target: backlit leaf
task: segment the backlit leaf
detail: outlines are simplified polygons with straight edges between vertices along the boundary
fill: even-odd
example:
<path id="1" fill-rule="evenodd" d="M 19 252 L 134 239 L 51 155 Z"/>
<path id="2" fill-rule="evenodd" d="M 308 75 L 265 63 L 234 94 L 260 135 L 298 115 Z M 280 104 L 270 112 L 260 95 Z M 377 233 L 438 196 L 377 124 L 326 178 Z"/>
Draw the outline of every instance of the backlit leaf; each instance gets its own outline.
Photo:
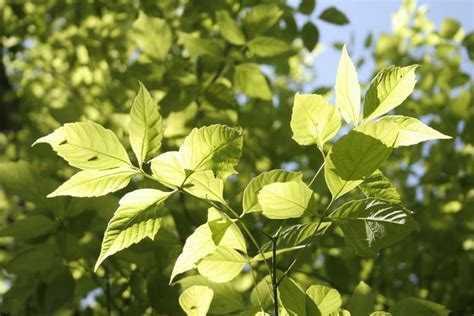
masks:
<path id="1" fill-rule="evenodd" d="M 167 56 L 172 44 L 172 32 L 165 20 L 147 15 L 142 11 L 140 11 L 138 19 L 134 21 L 132 28 L 132 38 L 143 52 L 149 56 L 161 60 Z"/>
<path id="2" fill-rule="evenodd" d="M 307 298 L 309 299 L 307 302 L 307 311 L 308 315 L 317 315 L 319 311 L 321 316 L 328 316 L 332 313 L 337 312 L 341 306 L 342 302 L 341 296 L 338 291 L 334 289 L 327 286 L 321 285 L 311 285 L 306 291 Z"/>
<path id="3" fill-rule="evenodd" d="M 179 300 L 180 305 L 185 312 L 189 316 L 206 316 L 212 302 L 214 294 L 213 290 L 205 286 L 193 286 L 188 288 L 181 293 Z"/>
<path id="4" fill-rule="evenodd" d="M 277 5 L 273 4 L 261 4 L 253 7 L 243 19 L 244 26 L 246 33 L 250 35 L 250 37 L 263 33 L 276 23 L 280 18 L 282 16 L 283 12 Z"/>
<path id="5" fill-rule="evenodd" d="M 289 50 L 290 48 L 289 44 L 283 41 L 273 37 L 265 36 L 258 36 L 253 39 L 247 43 L 250 50 L 256 55 L 262 57 L 270 57 L 279 55 Z"/>
<path id="6" fill-rule="evenodd" d="M 236 45 L 243 45 L 245 42 L 245 37 L 242 31 L 239 26 L 226 10 L 221 10 L 216 13 L 217 22 L 220 31 L 223 37 L 229 42 Z"/>
<path id="7" fill-rule="evenodd" d="M 361 95 L 357 72 L 347 52 L 346 46 L 344 44 L 342 51 L 337 71 L 335 88 L 336 94 L 336 104 L 340 111 L 342 116 L 346 122 L 356 124 L 359 122 L 360 116 L 360 101 Z"/>
<path id="8" fill-rule="evenodd" d="M 237 89 L 241 92 L 251 97 L 259 98 L 265 100 L 269 100 L 272 98 L 272 94 L 266 79 L 259 69 L 258 65 L 249 63 L 245 63 L 243 64 L 239 64 L 235 69 L 234 79 L 234 83 Z"/>
<path id="9" fill-rule="evenodd" d="M 199 273 L 214 282 L 221 283 L 227 282 L 235 278 L 242 270 L 246 263 L 246 259 L 237 251 L 231 248 L 222 246 L 218 246 L 213 252 L 200 260 L 197 266 Z"/>
<path id="10" fill-rule="evenodd" d="M 396 189 L 387 177 L 379 170 L 376 170 L 371 176 L 367 177 L 364 181 L 360 186 L 361 189 L 366 196 L 372 198 L 381 199 L 393 203 L 401 203 L 401 198 L 399 194 Z"/>

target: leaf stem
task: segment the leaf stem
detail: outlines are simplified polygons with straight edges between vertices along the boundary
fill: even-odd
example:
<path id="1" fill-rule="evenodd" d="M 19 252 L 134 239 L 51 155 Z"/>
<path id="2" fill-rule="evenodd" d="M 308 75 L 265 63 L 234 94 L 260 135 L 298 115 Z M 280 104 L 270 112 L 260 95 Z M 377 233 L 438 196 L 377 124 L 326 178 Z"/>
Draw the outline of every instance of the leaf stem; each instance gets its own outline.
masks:
<path id="1" fill-rule="evenodd" d="M 274 310 L 275 316 L 279 316 L 278 303 L 278 287 L 277 278 L 276 257 L 276 246 L 278 238 L 278 236 L 275 236 L 272 241 L 272 283 L 274 302 Z"/>

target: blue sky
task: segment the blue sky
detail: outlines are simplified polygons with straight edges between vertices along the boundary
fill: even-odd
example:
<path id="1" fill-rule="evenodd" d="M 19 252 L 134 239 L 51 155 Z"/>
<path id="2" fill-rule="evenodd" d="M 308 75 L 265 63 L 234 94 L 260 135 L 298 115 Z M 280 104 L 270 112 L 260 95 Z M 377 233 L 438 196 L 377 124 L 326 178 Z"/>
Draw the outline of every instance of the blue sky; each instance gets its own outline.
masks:
<path id="1" fill-rule="evenodd" d="M 401 0 L 317 0 L 316 10 L 310 18 L 318 27 L 320 31 L 320 41 L 325 45 L 326 49 L 315 61 L 315 69 L 318 79 L 310 86 L 334 85 L 339 53 L 336 49 L 332 48 L 331 42 L 355 43 L 355 47 L 350 46 L 350 51 L 354 52 L 353 61 L 361 56 L 362 48 L 367 33 L 372 32 L 375 40 L 382 33 L 391 33 L 391 15 L 400 9 Z M 438 27 L 446 17 L 452 17 L 461 22 L 466 34 L 474 30 L 474 0 L 418 0 L 418 5 L 429 5 L 428 16 Z M 347 15 L 351 23 L 341 27 L 327 23 L 317 18 L 324 9 L 331 6 L 335 6 Z M 369 57 L 360 71 L 359 77 L 361 81 L 366 81 L 370 78 L 374 65 Z M 289 0 L 290 5 L 299 5 L 300 0 Z M 306 19 L 302 16 L 297 18 L 299 23 L 305 23 Z"/>

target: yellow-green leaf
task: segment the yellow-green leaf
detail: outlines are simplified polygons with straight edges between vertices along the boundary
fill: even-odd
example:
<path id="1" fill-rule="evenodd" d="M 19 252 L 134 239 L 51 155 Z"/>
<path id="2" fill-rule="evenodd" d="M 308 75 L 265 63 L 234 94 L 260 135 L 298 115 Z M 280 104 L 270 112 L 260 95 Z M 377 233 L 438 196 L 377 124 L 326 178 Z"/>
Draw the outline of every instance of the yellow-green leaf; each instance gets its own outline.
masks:
<path id="1" fill-rule="evenodd" d="M 307 302 L 307 311 L 308 315 L 318 315 L 325 316 L 329 316 L 330 314 L 338 311 L 342 304 L 341 296 L 338 291 L 334 289 L 324 285 L 312 285 L 307 289 L 306 294 L 308 299 Z"/>
<path id="2" fill-rule="evenodd" d="M 223 37 L 229 42 L 236 45 L 243 45 L 245 42 L 245 37 L 242 31 L 239 26 L 226 10 L 219 10 L 216 14 L 217 23 L 220 31 Z"/>
<path id="3" fill-rule="evenodd" d="M 110 130 L 106 129 L 100 125 L 90 121 L 86 122 L 67 123 L 50 134 L 38 139 L 33 145 L 40 143 L 48 143 L 58 155 L 65 159 L 70 165 L 78 168 L 100 170 L 132 165 L 125 149 L 120 142 L 115 134 Z"/>
<path id="4" fill-rule="evenodd" d="M 265 77 L 261 72 L 257 64 L 245 63 L 236 66 L 234 76 L 234 84 L 237 90 L 251 97 L 259 98 L 265 100 L 271 100 L 272 96 L 271 90 Z"/>
<path id="5" fill-rule="evenodd" d="M 217 283 L 222 283 L 227 282 L 235 278 L 242 270 L 246 263 L 246 259 L 238 252 L 230 247 L 218 246 L 212 253 L 201 259 L 197 265 L 197 268 L 200 274 L 206 277 L 210 280 Z"/>
<path id="6" fill-rule="evenodd" d="M 360 101 L 361 95 L 357 72 L 347 52 L 346 45 L 344 45 L 342 51 L 337 71 L 335 90 L 336 90 L 336 104 L 344 120 L 349 123 L 358 124 L 360 117 Z"/>
<path id="7" fill-rule="evenodd" d="M 336 107 L 330 105 L 325 98 L 320 95 L 314 94 L 296 94 L 293 109 L 291 120 L 291 128 L 293 132 L 293 138 L 299 145 L 306 145 L 317 144 L 321 148 L 329 140 L 336 135 L 340 128 L 341 124 L 340 115 Z"/>
<path id="8" fill-rule="evenodd" d="M 137 95 L 134 100 L 130 114 L 129 135 L 131 146 L 136 156 L 140 166 L 158 153 L 163 135 L 163 121 L 161 116 L 158 111 L 157 106 L 151 95 L 143 84 L 139 82 L 140 87 Z"/>
<path id="9" fill-rule="evenodd" d="M 258 36 L 253 39 L 247 43 L 247 45 L 252 53 L 258 56 L 263 57 L 270 57 L 279 55 L 286 52 L 290 49 L 290 45 L 283 41 L 273 37 L 267 36 Z"/>
<path id="10" fill-rule="evenodd" d="M 117 168 L 102 170 L 84 170 L 77 173 L 59 187 L 53 192 L 48 195 L 48 197 L 64 196 L 85 197 L 90 197 L 101 196 L 121 189 L 127 186 L 131 178 L 139 172 L 129 167 L 121 167 Z"/>
<path id="11" fill-rule="evenodd" d="M 206 316 L 212 302 L 214 294 L 214 291 L 208 287 L 204 286 L 192 286 L 183 291 L 179 298 L 179 303 L 181 307 L 185 312 L 189 316 Z"/>
<path id="12" fill-rule="evenodd" d="M 137 20 L 135 20 L 132 26 L 132 38 L 143 52 L 149 56 L 160 60 L 164 59 L 170 50 L 172 43 L 172 32 L 165 20 L 147 15 L 141 10 Z"/>

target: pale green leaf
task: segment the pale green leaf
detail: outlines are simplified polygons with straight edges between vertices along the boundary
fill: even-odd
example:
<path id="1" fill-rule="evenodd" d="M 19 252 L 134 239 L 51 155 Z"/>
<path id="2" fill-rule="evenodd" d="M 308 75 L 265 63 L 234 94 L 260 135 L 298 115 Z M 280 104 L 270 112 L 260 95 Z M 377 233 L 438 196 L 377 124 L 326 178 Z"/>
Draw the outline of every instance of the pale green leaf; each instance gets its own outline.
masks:
<path id="1" fill-rule="evenodd" d="M 194 57 L 199 56 L 206 55 L 214 57 L 223 57 L 223 50 L 222 43 L 214 39 L 201 38 L 187 33 L 179 32 L 178 34 L 180 42 L 184 45 L 190 56 Z"/>
<path id="2" fill-rule="evenodd" d="M 265 216 L 272 219 L 278 219 L 297 218 L 303 215 L 308 206 L 313 193 L 303 182 L 291 181 L 293 182 L 278 182 L 265 185 L 258 194 L 258 202 L 261 206 Z"/>
<path id="3" fill-rule="evenodd" d="M 147 15 L 141 10 L 137 20 L 135 20 L 132 26 L 132 38 L 143 52 L 149 56 L 161 60 L 167 56 L 172 44 L 172 32 L 165 20 Z"/>
<path id="4" fill-rule="evenodd" d="M 273 305 L 273 300 L 272 296 L 273 294 L 271 276 L 269 275 L 264 276 L 251 291 L 250 300 L 252 306 L 259 306 L 257 307 L 263 306 L 263 308 L 269 308 Z"/>
<path id="5" fill-rule="evenodd" d="M 360 102 L 361 94 L 360 87 L 356 70 L 347 52 L 346 45 L 344 45 L 342 51 L 337 71 L 335 88 L 336 94 L 336 104 L 342 116 L 346 122 L 357 124 L 360 118 Z"/>
<path id="6" fill-rule="evenodd" d="M 360 187 L 363 192 L 367 197 L 381 199 L 393 203 L 401 203 L 401 198 L 399 194 L 396 189 L 390 181 L 380 170 L 376 170 L 373 174 L 365 179 L 363 183 L 361 183 Z"/>
<path id="7" fill-rule="evenodd" d="M 222 283 L 227 282 L 235 278 L 242 270 L 246 263 L 246 259 L 238 252 L 230 247 L 218 246 L 213 252 L 200 260 L 197 265 L 198 272 L 212 281 L 218 283 Z"/>
<path id="8" fill-rule="evenodd" d="M 334 289 L 327 286 L 321 285 L 312 285 L 307 289 L 306 294 L 308 299 L 307 302 L 307 311 L 308 315 L 315 315 L 319 310 L 320 316 L 327 316 L 332 313 L 337 312 L 341 306 L 342 302 L 341 297 L 338 291 Z"/>
<path id="9" fill-rule="evenodd" d="M 223 193 L 224 185 L 223 180 L 215 177 L 212 171 L 208 170 L 193 172 L 187 179 L 183 189 L 188 193 L 199 198 L 213 201 L 224 202 Z"/>
<path id="10" fill-rule="evenodd" d="M 132 165 L 125 149 L 120 142 L 115 134 L 110 130 L 106 129 L 100 125 L 90 121 L 86 122 L 67 123 L 50 134 L 38 139 L 33 145 L 40 143 L 48 143 L 58 155 L 65 159 L 70 165 L 78 168 L 100 170 Z"/>
<path id="11" fill-rule="evenodd" d="M 348 308 L 352 316 L 365 316 L 370 314 L 374 309 L 375 301 L 375 297 L 369 285 L 367 285 L 364 281 L 360 281 L 353 293 L 349 303 Z"/>
<path id="12" fill-rule="evenodd" d="M 212 170 L 218 178 L 224 178 L 236 172 L 234 168 L 239 161 L 241 155 L 243 138 L 241 129 L 237 129 L 222 125 L 218 124 L 199 128 L 194 128 L 191 132 L 185 139 L 179 150 L 183 169 L 191 171 Z"/>
<path id="13" fill-rule="evenodd" d="M 245 17 L 244 16 L 243 22 L 246 32 L 250 37 L 254 37 L 255 35 L 263 33 L 276 23 L 280 18 L 283 14 L 283 12 L 277 5 L 273 4 L 262 4 L 252 7 L 251 9 Z"/>
<path id="14" fill-rule="evenodd" d="M 279 300 L 281 304 L 285 310 L 289 315 L 299 316 L 303 316 L 307 315 L 306 310 L 306 296 L 304 292 L 297 283 L 290 278 L 291 277 L 286 276 L 281 282 L 278 287 L 278 292 Z M 283 273 L 279 272 L 278 276 L 279 280 L 282 277 Z"/>
<path id="15" fill-rule="evenodd" d="M 183 291 L 179 298 L 179 303 L 181 307 L 185 312 L 189 316 L 206 316 L 211 304 L 214 295 L 214 291 L 208 287 L 204 286 L 193 286 Z"/>
<path id="16" fill-rule="evenodd" d="M 145 162 L 156 156 L 161 145 L 161 141 L 163 136 L 163 121 L 161 116 L 158 111 L 157 106 L 151 95 L 143 84 L 139 82 L 140 87 L 138 93 L 133 102 L 130 114 L 129 133 L 130 143 L 140 166 Z"/>
<path id="17" fill-rule="evenodd" d="M 364 179 L 372 174 L 389 156 L 398 134 L 397 128 L 392 124 L 380 124 L 377 122 L 370 122 L 357 127 L 344 136 L 339 139 L 330 150 L 326 159 L 325 167 L 325 179 L 334 199 L 338 198 L 348 192 L 362 183 Z"/>
<path id="18" fill-rule="evenodd" d="M 108 257 L 142 240 L 147 237 L 153 239 L 157 232 L 161 224 L 162 213 L 164 206 L 164 201 L 174 192 L 165 192 L 154 189 L 140 189 L 129 193 L 122 197 L 119 202 L 119 207 L 107 226 L 101 248 L 101 252 L 95 266 L 95 271 L 103 261 Z"/>
<path id="19" fill-rule="evenodd" d="M 392 314 L 388 312 L 380 311 L 375 311 L 377 312 L 373 312 L 368 316 L 391 316 Z"/>
<path id="20" fill-rule="evenodd" d="M 247 43 L 248 48 L 256 55 L 262 57 L 270 57 L 279 55 L 286 52 L 290 49 L 290 45 L 284 41 L 278 39 L 273 37 L 267 36 L 258 36 L 253 39 Z"/>
<path id="21" fill-rule="evenodd" d="M 215 283 L 200 275 L 192 275 L 183 278 L 178 281 L 182 288 L 186 289 L 194 285 L 201 285 L 209 287 L 214 291 L 214 296 L 208 313 L 217 314 L 222 314 L 226 315 L 233 314 L 235 311 L 244 309 L 246 305 L 245 304 L 242 295 L 232 282 L 224 283 Z"/>
<path id="22" fill-rule="evenodd" d="M 302 181 L 302 176 L 303 176 L 301 172 L 290 172 L 285 170 L 279 169 L 269 171 L 260 174 L 251 180 L 246 187 L 243 194 L 242 205 L 243 203 L 243 213 L 246 213 L 262 211 L 262 208 L 258 202 L 258 198 L 257 196 L 259 192 L 265 185 L 276 182 Z"/>
<path id="23" fill-rule="evenodd" d="M 257 64 L 245 63 L 236 66 L 234 76 L 234 84 L 237 90 L 251 97 L 259 98 L 265 100 L 271 100 L 272 94 L 266 78 L 261 72 Z"/>
<path id="24" fill-rule="evenodd" d="M 390 311 L 393 316 L 403 316 L 407 315 L 426 316 L 447 316 L 451 313 L 447 308 L 442 305 L 426 300 L 415 298 L 407 298 L 398 302 Z"/>
<path id="25" fill-rule="evenodd" d="M 402 103 L 413 91 L 416 81 L 415 71 L 418 65 L 411 65 L 413 66 L 401 67 L 392 66 L 384 69 L 378 73 L 371 82 L 370 86 L 366 93 L 364 105 L 364 116 L 366 120 L 371 120 L 390 111 Z"/>
<path id="26" fill-rule="evenodd" d="M 324 97 L 316 94 L 296 94 L 293 109 L 290 125 L 293 132 L 293 138 L 299 145 L 306 145 L 317 144 L 321 148 L 329 140 L 336 135 L 340 128 L 341 124 L 340 115 L 336 107 L 330 105 Z"/>
<path id="27" fill-rule="evenodd" d="M 121 189 L 127 186 L 133 176 L 139 173 L 137 170 L 132 169 L 129 167 L 122 167 L 103 170 L 84 170 L 77 173 L 60 186 L 53 192 L 48 195 L 48 197 L 64 196 L 85 197 L 92 197 L 101 196 Z"/>
<path id="28" fill-rule="evenodd" d="M 428 126 L 423 123 L 415 118 L 398 115 L 393 115 L 391 116 L 386 116 L 380 119 L 379 122 L 390 122 L 395 124 L 398 129 L 399 133 L 396 141 L 394 146 L 396 147 L 413 145 L 422 142 L 430 140 L 443 139 L 451 139 L 451 137 L 447 135 L 443 134 Z"/>
<path id="29" fill-rule="evenodd" d="M 207 224 L 207 223 L 198 227 L 187 239 L 181 253 L 177 259 L 175 264 L 171 275 L 170 282 L 171 283 L 175 277 L 177 275 L 192 269 L 195 268 L 195 265 L 198 261 L 214 251 L 217 248 L 212 238 L 212 232 Z"/>
<path id="30" fill-rule="evenodd" d="M 186 177 L 186 175 L 180 153 L 177 151 L 171 151 L 162 154 L 151 160 L 151 169 L 154 177 L 160 182 L 168 187 L 173 188 L 180 187 L 183 183 Z"/>
<path id="31" fill-rule="evenodd" d="M 330 215 L 331 220 L 335 221 L 341 228 L 344 233 L 346 244 L 352 248 L 358 256 L 371 256 L 376 254 L 379 250 L 395 244 L 411 232 L 418 228 L 413 218 L 403 206 L 396 204 L 392 204 L 385 201 L 373 199 L 365 199 L 363 200 L 355 200 L 345 204 L 340 207 Z"/>
<path id="32" fill-rule="evenodd" d="M 320 223 L 317 220 L 316 222 L 297 224 L 290 227 L 282 232 L 279 239 L 278 244 L 279 247 L 292 247 L 306 244 L 307 241 L 315 235 L 323 234 L 332 223 L 328 221 L 324 221 Z"/>
<path id="33" fill-rule="evenodd" d="M 220 31 L 223 37 L 229 42 L 235 45 L 241 45 L 245 44 L 245 37 L 242 31 L 239 26 L 226 10 L 219 10 L 216 14 L 217 23 Z"/>
<path id="34" fill-rule="evenodd" d="M 207 223 L 212 233 L 212 238 L 215 244 L 218 245 L 235 249 L 240 250 L 245 253 L 247 252 L 246 244 L 245 239 L 237 225 L 236 220 L 232 220 L 225 216 L 213 207 L 208 209 L 208 221 Z"/>

